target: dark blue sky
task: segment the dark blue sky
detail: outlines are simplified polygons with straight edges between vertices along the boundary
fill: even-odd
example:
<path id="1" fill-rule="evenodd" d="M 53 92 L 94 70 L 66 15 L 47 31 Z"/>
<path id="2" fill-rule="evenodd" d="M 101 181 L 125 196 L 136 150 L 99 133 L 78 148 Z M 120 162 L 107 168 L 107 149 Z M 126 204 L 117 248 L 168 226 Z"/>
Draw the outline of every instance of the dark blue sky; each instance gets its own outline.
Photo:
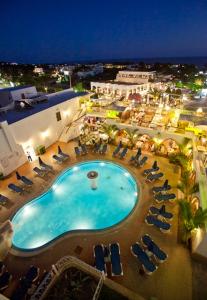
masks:
<path id="1" fill-rule="evenodd" d="M 151 57 L 207 56 L 207 0 L 102 0 L 61 0 L 57 1 L 37 0 L 18 1 L 12 0 L 8 1 L 4 0 L 0 7 L 0 60 L 5 60 L 21 62 L 56 62 L 91 59 L 107 59 Z"/>

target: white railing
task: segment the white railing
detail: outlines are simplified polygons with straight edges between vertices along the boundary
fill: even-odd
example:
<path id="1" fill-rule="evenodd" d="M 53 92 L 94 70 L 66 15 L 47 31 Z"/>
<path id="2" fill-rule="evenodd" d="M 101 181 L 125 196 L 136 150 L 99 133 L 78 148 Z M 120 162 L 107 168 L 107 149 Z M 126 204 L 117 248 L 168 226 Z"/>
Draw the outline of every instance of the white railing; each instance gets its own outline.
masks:
<path id="1" fill-rule="evenodd" d="M 75 257 L 70 256 L 66 256 L 62 258 L 54 265 L 53 265 L 51 270 L 46 276 L 41 283 L 33 295 L 32 294 L 31 300 L 39 300 L 43 299 L 49 289 L 60 275 L 60 274 L 71 267 L 75 267 L 78 269 L 90 274 L 90 275 L 99 279 L 99 281 L 95 292 L 93 298 L 93 300 L 97 300 L 99 296 L 101 289 L 105 279 L 105 277 L 101 272 L 89 265 Z"/>

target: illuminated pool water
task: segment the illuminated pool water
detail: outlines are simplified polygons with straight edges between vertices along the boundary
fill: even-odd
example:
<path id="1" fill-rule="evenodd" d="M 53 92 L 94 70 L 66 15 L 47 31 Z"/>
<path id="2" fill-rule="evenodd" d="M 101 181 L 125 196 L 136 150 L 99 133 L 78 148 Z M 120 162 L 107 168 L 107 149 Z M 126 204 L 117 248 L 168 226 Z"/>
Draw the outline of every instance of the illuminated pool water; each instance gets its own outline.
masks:
<path id="1" fill-rule="evenodd" d="M 107 228 L 118 223 L 128 216 L 133 209 L 136 203 L 138 190 L 136 182 L 130 173 L 125 169 L 114 163 L 103 161 L 91 161 L 78 164 L 62 173 L 50 189 L 45 193 L 23 206 L 14 216 L 12 220 L 14 228 L 13 245 L 22 250 L 32 250 L 45 245 L 65 233 L 76 230 L 99 230 Z M 97 190 L 92 190 L 90 186 L 90 181 L 87 176 L 88 171 L 94 171 L 98 172 L 97 185 Z"/>

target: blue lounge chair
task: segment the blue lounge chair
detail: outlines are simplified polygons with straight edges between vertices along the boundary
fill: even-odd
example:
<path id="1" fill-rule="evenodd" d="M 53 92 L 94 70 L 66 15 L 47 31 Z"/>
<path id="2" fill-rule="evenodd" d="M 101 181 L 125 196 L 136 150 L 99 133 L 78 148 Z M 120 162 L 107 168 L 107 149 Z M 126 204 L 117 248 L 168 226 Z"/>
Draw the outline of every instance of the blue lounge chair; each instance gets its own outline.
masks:
<path id="1" fill-rule="evenodd" d="M 11 182 L 8 186 L 8 188 L 14 192 L 21 194 L 25 191 L 20 187 L 12 183 Z"/>
<path id="2" fill-rule="evenodd" d="M 135 166 L 137 167 L 141 167 L 145 164 L 148 159 L 148 158 L 149 157 L 145 156 L 139 160 L 136 160 L 134 163 Z"/>
<path id="3" fill-rule="evenodd" d="M 8 198 L 1 194 L 0 195 L 0 205 L 5 205 L 7 203 L 8 199 Z"/>
<path id="4" fill-rule="evenodd" d="M 113 152 L 112 156 L 115 157 L 116 157 L 116 154 L 117 156 L 121 148 L 119 144 Z"/>
<path id="5" fill-rule="evenodd" d="M 44 177 L 47 173 L 47 171 L 39 168 L 38 167 L 34 167 L 33 170 L 36 174 L 37 175 L 41 177 Z"/>
<path id="6" fill-rule="evenodd" d="M 139 244 L 140 243 L 136 243 L 131 246 L 131 251 L 133 255 L 137 257 L 137 258 L 141 263 L 143 267 L 146 274 L 151 275 L 155 270 L 156 272 L 157 267 L 150 259 L 146 253 Z"/>
<path id="7" fill-rule="evenodd" d="M 150 174 L 148 175 L 146 180 L 150 182 L 155 181 L 159 179 L 165 175 L 161 172 L 160 173 L 152 174 Z"/>
<path id="8" fill-rule="evenodd" d="M 94 146 L 93 152 L 96 153 L 98 153 L 100 149 L 101 145 L 100 142 L 98 145 L 97 142 Z"/>
<path id="9" fill-rule="evenodd" d="M 82 152 L 84 155 L 88 154 L 88 152 L 85 144 L 81 144 L 81 148 Z"/>
<path id="10" fill-rule="evenodd" d="M 123 271 L 121 262 L 120 261 L 120 250 L 119 245 L 118 243 L 114 243 L 109 245 L 110 250 L 111 264 L 111 272 L 112 276 L 118 276 L 123 275 Z"/>
<path id="11" fill-rule="evenodd" d="M 52 156 L 52 157 L 57 163 L 62 164 L 64 160 L 63 158 L 55 154 L 55 155 Z"/>
<path id="12" fill-rule="evenodd" d="M 122 159 L 126 156 L 128 149 L 126 146 L 122 151 L 119 156 L 120 159 Z"/>
<path id="13" fill-rule="evenodd" d="M 94 252 L 95 263 L 95 267 L 100 271 L 105 273 L 106 275 L 106 267 L 104 259 L 104 250 L 103 245 L 96 245 L 93 250 Z"/>
<path id="14" fill-rule="evenodd" d="M 37 280 L 39 276 L 39 268 L 35 267 L 36 266 L 31 265 L 25 276 L 25 279 L 29 281 L 29 282 L 33 282 Z"/>
<path id="15" fill-rule="evenodd" d="M 52 166 L 47 164 L 43 162 L 41 158 L 39 156 L 38 161 L 39 159 L 39 165 L 41 169 L 51 172 L 53 171 L 53 167 Z"/>
<path id="16" fill-rule="evenodd" d="M 7 288 L 12 277 L 10 273 L 7 271 L 5 271 L 0 277 L 0 291 L 2 291 Z"/>
<path id="17" fill-rule="evenodd" d="M 158 193 L 164 191 L 170 190 L 171 188 L 172 187 L 168 184 L 168 180 L 164 180 L 166 181 L 164 182 L 163 186 L 159 186 L 155 187 L 152 188 L 153 193 Z"/>
<path id="18" fill-rule="evenodd" d="M 66 160 L 71 158 L 70 157 L 69 154 L 63 152 L 61 148 L 60 147 L 59 145 L 58 148 L 58 156 L 62 158 L 64 159 L 62 160 Z"/>
<path id="19" fill-rule="evenodd" d="M 25 176 L 21 176 L 18 172 L 16 172 L 16 176 L 17 180 L 18 180 L 22 181 L 25 185 L 30 186 L 34 185 L 33 184 L 33 183 L 30 179 Z"/>
<path id="20" fill-rule="evenodd" d="M 131 156 L 130 160 L 128 161 L 131 162 L 138 161 L 141 155 L 141 148 L 138 148 L 137 152 L 135 156 Z"/>
<path id="21" fill-rule="evenodd" d="M 159 231 L 165 232 L 169 231 L 171 227 L 171 224 L 165 222 L 160 220 L 156 217 L 153 215 L 148 215 L 145 220 L 148 225 L 153 225 L 158 228 L 161 230 Z"/>
<path id="22" fill-rule="evenodd" d="M 152 166 L 152 168 L 146 169 L 145 169 L 143 173 L 144 175 L 148 175 L 152 173 L 156 172 L 160 169 L 159 168 L 157 164 L 157 161 L 155 161 Z"/>
<path id="23" fill-rule="evenodd" d="M 157 244 L 153 241 L 149 235 L 145 234 L 141 239 L 143 244 L 146 246 L 147 246 L 148 250 L 152 253 L 159 262 L 164 262 L 168 257 L 168 256 L 164 251 L 159 248 Z"/>
<path id="24" fill-rule="evenodd" d="M 74 149 L 76 156 L 80 156 L 81 154 L 81 149 L 80 151 L 79 147 L 75 146 L 77 147 L 74 147 Z"/>
<path id="25" fill-rule="evenodd" d="M 166 219 L 171 219 L 173 218 L 173 214 L 169 212 L 168 213 L 165 209 L 165 205 L 161 205 L 163 206 L 160 208 L 154 207 L 156 206 L 152 206 L 149 208 L 149 212 L 154 215 L 159 215 Z"/>
<path id="26" fill-rule="evenodd" d="M 102 148 L 99 152 L 100 154 L 104 155 L 106 153 L 107 149 L 107 144 L 104 144 Z"/>
<path id="27" fill-rule="evenodd" d="M 155 198 L 156 202 L 161 203 L 165 201 L 171 201 L 175 199 L 176 197 L 177 196 L 173 193 L 169 194 L 169 193 L 166 194 L 158 193 L 154 195 L 154 200 Z"/>

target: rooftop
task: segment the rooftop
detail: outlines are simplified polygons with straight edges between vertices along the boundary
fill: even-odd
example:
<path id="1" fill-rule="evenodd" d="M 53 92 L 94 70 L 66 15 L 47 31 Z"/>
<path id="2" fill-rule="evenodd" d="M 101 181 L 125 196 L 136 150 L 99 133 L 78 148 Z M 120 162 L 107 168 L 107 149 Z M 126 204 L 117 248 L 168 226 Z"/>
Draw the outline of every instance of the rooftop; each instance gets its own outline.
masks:
<path id="1" fill-rule="evenodd" d="M 29 109 L 18 110 L 14 109 L 10 110 L 9 111 L 0 113 L 0 122 L 7 121 L 9 125 L 10 124 L 14 123 L 30 116 L 40 112 L 53 106 L 57 105 L 61 103 L 79 96 L 82 96 L 88 94 L 85 92 L 75 92 L 70 89 L 68 89 L 63 91 L 47 95 L 48 101 L 46 102 L 38 103 L 33 106 L 33 108 Z"/>

